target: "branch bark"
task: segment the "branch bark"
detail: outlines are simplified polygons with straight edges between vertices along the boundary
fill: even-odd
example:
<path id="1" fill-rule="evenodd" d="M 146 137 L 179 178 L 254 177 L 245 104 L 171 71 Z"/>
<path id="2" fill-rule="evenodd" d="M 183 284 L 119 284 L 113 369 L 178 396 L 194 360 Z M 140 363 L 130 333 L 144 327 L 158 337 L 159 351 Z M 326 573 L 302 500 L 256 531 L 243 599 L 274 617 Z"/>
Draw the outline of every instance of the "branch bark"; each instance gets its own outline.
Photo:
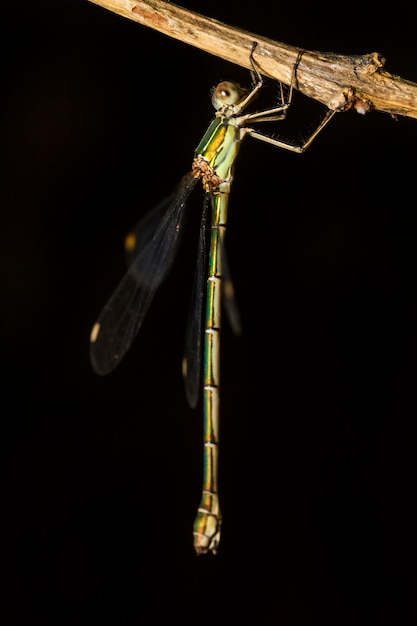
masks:
<path id="1" fill-rule="evenodd" d="M 294 65 L 301 50 L 302 54 L 297 67 L 297 89 L 305 95 L 317 100 L 332 109 L 353 106 L 360 113 L 366 113 L 372 109 L 395 115 L 406 116 L 417 119 L 417 84 L 386 72 L 384 68 L 385 59 L 377 52 L 354 56 L 303 50 L 236 28 L 228 26 L 214 19 L 205 17 L 162 0 L 88 0 L 113 12 L 235 64 L 249 68 L 249 57 L 253 42 L 257 42 L 254 58 L 261 73 L 270 78 L 290 84 Z"/>

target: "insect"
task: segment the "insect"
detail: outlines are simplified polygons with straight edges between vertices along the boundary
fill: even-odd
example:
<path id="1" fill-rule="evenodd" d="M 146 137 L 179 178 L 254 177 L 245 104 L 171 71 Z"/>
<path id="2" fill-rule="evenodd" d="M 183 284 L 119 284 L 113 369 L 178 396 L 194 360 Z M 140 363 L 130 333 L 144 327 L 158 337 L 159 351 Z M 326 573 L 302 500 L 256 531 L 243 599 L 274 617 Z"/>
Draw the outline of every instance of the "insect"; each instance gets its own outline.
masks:
<path id="1" fill-rule="evenodd" d="M 195 287 L 195 306 L 188 325 L 183 370 L 187 399 L 193 408 L 197 403 L 200 384 L 202 323 L 204 300 L 205 306 L 203 387 L 204 423 L 204 449 L 203 482 L 201 500 L 194 523 L 194 546 L 197 554 L 216 553 L 220 540 L 222 519 L 218 493 L 218 460 L 220 388 L 220 334 L 223 299 L 233 329 L 238 331 L 240 323 L 224 251 L 224 244 L 228 209 L 234 166 L 243 139 L 247 136 L 298 153 L 304 152 L 333 116 L 337 109 L 328 111 L 320 124 L 305 142 L 297 146 L 260 133 L 250 125 L 284 119 L 291 102 L 298 60 L 294 67 L 292 80 L 286 102 L 281 88 L 281 101 L 275 108 L 252 113 L 243 113 L 261 90 L 263 81 L 253 59 L 256 42 L 250 52 L 252 87 L 249 91 L 233 82 L 223 81 L 212 92 L 212 103 L 215 109 L 215 116 L 195 151 L 191 171 L 184 176 L 172 196 L 158 206 L 140 221 L 127 240 L 127 247 L 132 251 L 130 267 L 103 309 L 91 332 L 90 355 L 93 368 L 100 376 L 109 373 L 120 363 L 139 331 L 156 291 L 169 273 L 181 239 L 188 197 L 200 179 L 205 193 L 202 215 Z M 206 247 L 207 209 L 211 210 L 210 242 Z"/>

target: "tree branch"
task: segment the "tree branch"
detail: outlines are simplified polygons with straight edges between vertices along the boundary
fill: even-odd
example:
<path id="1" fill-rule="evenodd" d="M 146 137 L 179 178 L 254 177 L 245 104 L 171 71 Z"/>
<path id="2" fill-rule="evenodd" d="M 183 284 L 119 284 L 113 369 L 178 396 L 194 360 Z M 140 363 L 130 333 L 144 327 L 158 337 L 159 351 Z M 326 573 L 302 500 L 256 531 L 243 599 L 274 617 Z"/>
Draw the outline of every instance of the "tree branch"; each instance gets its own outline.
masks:
<path id="1" fill-rule="evenodd" d="M 250 68 L 249 57 L 253 42 L 257 42 L 254 58 L 261 74 L 290 85 L 294 65 L 301 50 L 302 54 L 297 67 L 297 89 L 305 95 L 319 101 L 330 108 L 354 106 L 360 114 L 374 109 L 391 114 L 417 118 L 417 84 L 386 72 L 383 68 L 385 60 L 378 52 L 357 56 L 353 56 L 304 50 L 268 39 L 203 16 L 162 0 L 88 0 L 122 16 L 154 29 L 169 36 L 199 48 L 218 57 L 246 68 Z"/>

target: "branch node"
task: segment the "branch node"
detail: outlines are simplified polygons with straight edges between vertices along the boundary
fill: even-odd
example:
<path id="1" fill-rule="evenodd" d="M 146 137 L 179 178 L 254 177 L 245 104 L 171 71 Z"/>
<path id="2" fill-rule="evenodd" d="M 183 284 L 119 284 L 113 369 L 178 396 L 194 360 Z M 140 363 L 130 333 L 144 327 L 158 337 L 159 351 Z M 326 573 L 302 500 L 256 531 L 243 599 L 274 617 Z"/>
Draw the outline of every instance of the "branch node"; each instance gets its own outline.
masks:
<path id="1" fill-rule="evenodd" d="M 354 66 L 354 70 L 356 77 L 363 80 L 367 79 L 375 73 L 379 71 L 384 67 L 386 59 L 381 54 L 377 52 L 373 52 L 359 57 L 359 63 Z"/>

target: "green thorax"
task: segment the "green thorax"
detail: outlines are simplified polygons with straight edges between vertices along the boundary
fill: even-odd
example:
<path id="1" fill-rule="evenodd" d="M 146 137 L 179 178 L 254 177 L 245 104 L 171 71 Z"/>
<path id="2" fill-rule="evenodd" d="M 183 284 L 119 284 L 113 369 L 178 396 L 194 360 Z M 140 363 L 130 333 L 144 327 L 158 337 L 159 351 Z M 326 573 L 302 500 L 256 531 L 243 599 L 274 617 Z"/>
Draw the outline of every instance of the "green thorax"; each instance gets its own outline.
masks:
<path id="1" fill-rule="evenodd" d="M 195 156 L 205 159 L 218 177 L 225 181 L 231 182 L 233 175 L 232 168 L 240 147 L 241 139 L 241 128 L 237 126 L 234 118 L 220 117 L 216 117 L 212 122 L 203 137 L 196 149 Z"/>

